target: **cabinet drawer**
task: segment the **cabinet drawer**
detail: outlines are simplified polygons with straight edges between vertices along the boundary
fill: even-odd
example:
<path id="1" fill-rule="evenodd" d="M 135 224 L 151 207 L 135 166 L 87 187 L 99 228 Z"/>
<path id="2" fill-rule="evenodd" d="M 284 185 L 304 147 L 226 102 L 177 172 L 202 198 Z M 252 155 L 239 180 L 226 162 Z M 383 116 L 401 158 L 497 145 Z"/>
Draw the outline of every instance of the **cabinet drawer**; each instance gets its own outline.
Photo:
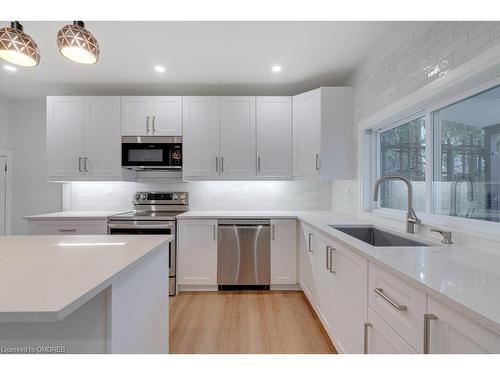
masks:
<path id="1" fill-rule="evenodd" d="M 410 345 L 419 352 L 422 352 L 423 334 L 423 325 L 424 315 L 426 311 L 426 295 L 422 292 L 391 273 L 369 262 L 369 274 L 368 303 L 371 308 Z"/>
<path id="2" fill-rule="evenodd" d="M 28 223 L 28 233 L 31 235 L 102 235 L 107 234 L 107 220 L 30 220 Z"/>
<path id="3" fill-rule="evenodd" d="M 365 331 L 365 348 L 366 354 L 417 354 L 417 352 L 407 343 L 382 319 L 370 308 L 368 308 L 368 325 Z"/>

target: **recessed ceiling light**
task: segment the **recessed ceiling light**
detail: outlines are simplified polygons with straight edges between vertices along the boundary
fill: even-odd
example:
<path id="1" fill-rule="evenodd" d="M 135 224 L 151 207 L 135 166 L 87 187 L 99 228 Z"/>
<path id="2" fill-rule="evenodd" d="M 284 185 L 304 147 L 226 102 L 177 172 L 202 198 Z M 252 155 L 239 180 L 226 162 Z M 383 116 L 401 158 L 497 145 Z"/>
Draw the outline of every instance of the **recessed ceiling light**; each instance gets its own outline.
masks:
<path id="1" fill-rule="evenodd" d="M 13 66 L 9 65 L 4 65 L 3 68 L 8 71 L 11 72 L 16 72 L 17 70 L 18 69 Z"/>
<path id="2" fill-rule="evenodd" d="M 279 65 L 275 65 L 273 66 L 272 67 L 272 72 L 276 73 L 282 71 L 282 67 Z"/>
<path id="3" fill-rule="evenodd" d="M 154 68 L 156 72 L 160 73 L 164 73 L 165 72 L 165 68 L 163 66 L 157 65 L 158 66 L 154 66 L 156 67 Z"/>

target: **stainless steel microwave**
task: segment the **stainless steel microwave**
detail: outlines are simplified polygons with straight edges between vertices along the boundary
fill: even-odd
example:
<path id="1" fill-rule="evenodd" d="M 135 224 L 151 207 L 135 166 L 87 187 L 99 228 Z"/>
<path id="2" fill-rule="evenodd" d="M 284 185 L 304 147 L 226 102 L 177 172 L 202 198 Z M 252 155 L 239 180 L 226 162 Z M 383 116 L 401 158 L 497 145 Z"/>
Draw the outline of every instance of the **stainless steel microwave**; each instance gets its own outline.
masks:
<path id="1" fill-rule="evenodd" d="M 163 170 L 180 171 L 182 168 L 182 137 L 152 136 L 124 136 L 122 139 L 122 166 L 129 169 L 141 171 L 148 170 Z"/>

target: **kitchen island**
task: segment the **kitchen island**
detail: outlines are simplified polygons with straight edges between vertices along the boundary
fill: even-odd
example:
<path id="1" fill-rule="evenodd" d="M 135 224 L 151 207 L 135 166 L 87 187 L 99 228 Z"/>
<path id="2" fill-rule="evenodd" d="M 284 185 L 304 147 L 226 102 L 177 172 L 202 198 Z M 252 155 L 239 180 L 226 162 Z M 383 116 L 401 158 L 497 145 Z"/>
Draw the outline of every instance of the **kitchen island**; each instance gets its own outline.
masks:
<path id="1" fill-rule="evenodd" d="M 0 236 L 0 348 L 2 353 L 38 353 L 43 352 L 80 353 L 168 353 L 168 290 L 169 246 L 174 236 L 136 236 L 106 235 L 84 236 Z"/>

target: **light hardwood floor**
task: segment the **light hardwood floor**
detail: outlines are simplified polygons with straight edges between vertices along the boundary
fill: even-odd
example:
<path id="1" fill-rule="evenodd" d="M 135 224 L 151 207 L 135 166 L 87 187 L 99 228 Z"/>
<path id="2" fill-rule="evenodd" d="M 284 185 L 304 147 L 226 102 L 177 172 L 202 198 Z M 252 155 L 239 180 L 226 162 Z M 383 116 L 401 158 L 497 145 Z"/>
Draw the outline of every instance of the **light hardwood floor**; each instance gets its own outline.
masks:
<path id="1" fill-rule="evenodd" d="M 232 291 L 230 292 L 182 292 L 170 299 L 170 353 L 305 353 L 337 353 L 321 324 L 302 292 L 298 291 Z"/>

